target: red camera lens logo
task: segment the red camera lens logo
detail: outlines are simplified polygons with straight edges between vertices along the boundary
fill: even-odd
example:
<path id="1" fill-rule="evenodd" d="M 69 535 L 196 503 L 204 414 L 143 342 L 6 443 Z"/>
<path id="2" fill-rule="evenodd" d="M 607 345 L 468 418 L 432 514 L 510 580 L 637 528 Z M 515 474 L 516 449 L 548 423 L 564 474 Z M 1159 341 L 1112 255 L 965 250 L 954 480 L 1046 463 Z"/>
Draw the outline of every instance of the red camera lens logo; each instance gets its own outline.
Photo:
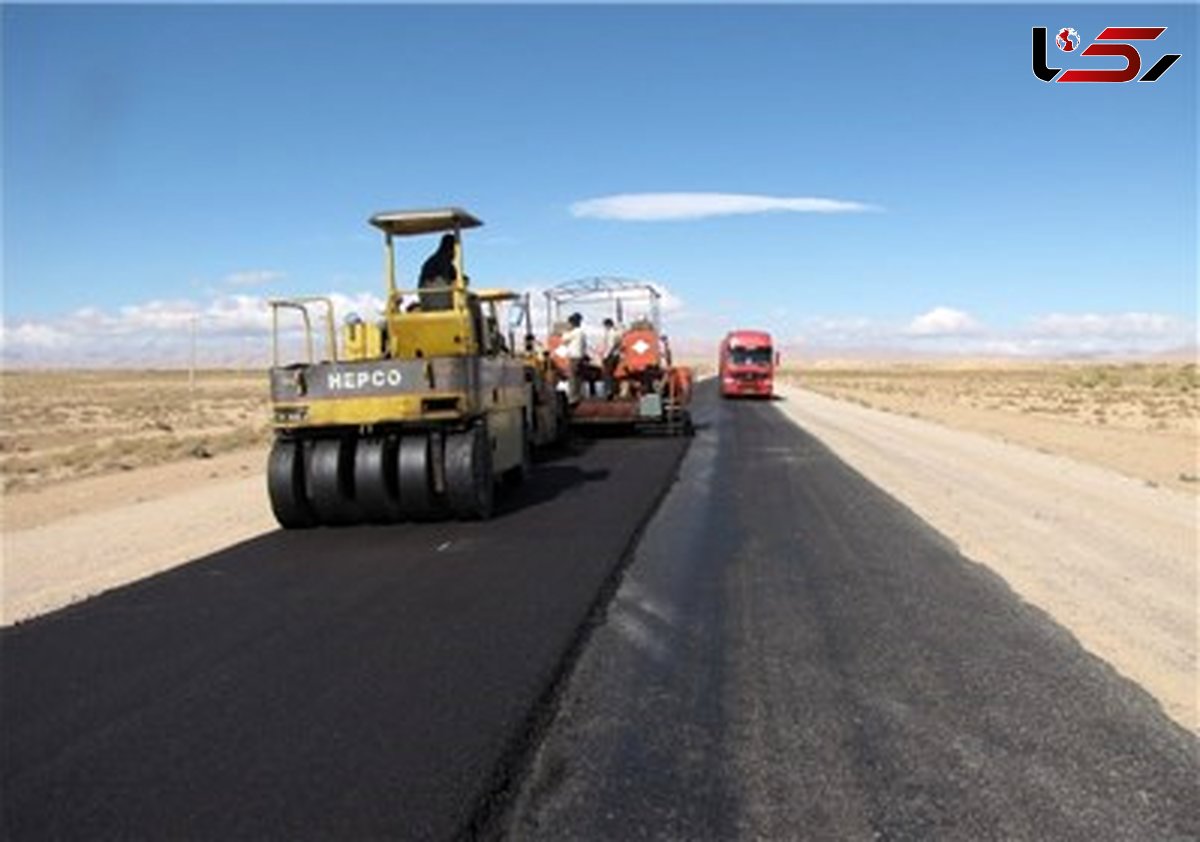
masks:
<path id="1" fill-rule="evenodd" d="M 1072 52 L 1080 45 L 1080 37 L 1077 31 L 1072 28 L 1062 28 L 1056 36 L 1056 44 L 1059 49 L 1065 52 Z"/>

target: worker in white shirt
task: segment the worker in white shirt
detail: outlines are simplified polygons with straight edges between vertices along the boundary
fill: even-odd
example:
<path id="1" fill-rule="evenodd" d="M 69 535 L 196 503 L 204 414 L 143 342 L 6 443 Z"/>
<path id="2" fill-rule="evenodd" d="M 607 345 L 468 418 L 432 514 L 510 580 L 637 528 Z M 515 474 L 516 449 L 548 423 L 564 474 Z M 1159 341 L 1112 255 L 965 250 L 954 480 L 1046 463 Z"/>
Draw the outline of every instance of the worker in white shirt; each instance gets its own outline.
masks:
<path id="1" fill-rule="evenodd" d="M 605 396 L 611 398 L 614 390 L 614 381 L 613 376 L 619 357 L 623 328 L 615 324 L 612 318 L 604 318 L 603 323 L 603 329 L 600 340 L 597 357 L 604 383 Z"/>
<path id="2" fill-rule="evenodd" d="M 568 396 L 571 402 L 575 402 L 579 400 L 581 392 L 580 385 L 582 370 L 587 353 L 587 347 L 586 336 L 582 327 L 583 316 L 576 311 L 570 315 L 568 319 L 569 328 L 562 333 L 560 348 L 569 363 L 569 387 Z"/>

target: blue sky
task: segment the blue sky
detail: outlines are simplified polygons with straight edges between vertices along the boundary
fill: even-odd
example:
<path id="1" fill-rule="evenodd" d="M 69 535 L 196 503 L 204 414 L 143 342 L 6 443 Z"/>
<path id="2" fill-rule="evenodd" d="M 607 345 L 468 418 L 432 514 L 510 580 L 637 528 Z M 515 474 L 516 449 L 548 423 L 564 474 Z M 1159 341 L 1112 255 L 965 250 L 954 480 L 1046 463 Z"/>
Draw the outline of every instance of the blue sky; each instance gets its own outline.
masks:
<path id="1" fill-rule="evenodd" d="M 602 273 L 654 279 L 678 298 L 675 333 L 704 340 L 731 326 L 757 324 L 809 345 L 918 344 L 981 349 L 1142 347 L 1152 350 L 1193 341 L 1196 307 L 1196 6 L 945 6 L 576 7 L 266 6 L 3 7 L 4 335 L 6 356 L 30 361 L 65 350 L 70 333 L 113 346 L 127 333 L 162 334 L 150 348 L 168 348 L 183 313 L 253 331 L 265 296 L 290 292 L 380 293 L 380 249 L 364 218 L 382 208 L 463 205 L 488 222 L 467 240 L 469 271 L 478 283 L 526 288 Z M 1107 25 L 1169 26 L 1160 41 L 1142 45 L 1145 67 L 1166 51 L 1184 56 L 1157 84 L 1093 85 L 1045 84 L 1030 73 L 1030 27 L 1075 27 L 1087 43 Z M 636 200 L 599 205 L 601 216 L 578 215 L 579 203 L 614 196 L 694 192 L 793 199 L 820 198 L 871 207 L 832 213 L 785 210 L 661 220 L 602 218 Z M 1054 66 L 1115 66 L 1062 53 L 1049 45 Z M 412 245 L 409 269 L 434 245 Z"/>

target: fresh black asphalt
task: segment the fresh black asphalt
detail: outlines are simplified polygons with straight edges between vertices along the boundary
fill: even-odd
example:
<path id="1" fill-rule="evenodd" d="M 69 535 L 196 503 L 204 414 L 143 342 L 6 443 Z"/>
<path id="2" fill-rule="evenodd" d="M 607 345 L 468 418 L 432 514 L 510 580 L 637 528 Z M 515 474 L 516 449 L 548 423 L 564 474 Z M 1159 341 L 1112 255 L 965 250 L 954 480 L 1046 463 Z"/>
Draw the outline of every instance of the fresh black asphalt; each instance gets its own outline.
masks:
<path id="1" fill-rule="evenodd" d="M 1200 741 L 1168 719 L 1150 696 L 1081 648 L 1071 635 L 846 465 L 767 402 L 715 402 L 706 391 L 697 407 L 698 432 L 674 488 L 648 527 L 605 615 L 573 671 L 506 825 L 512 839 L 1121 840 L 1200 840 Z"/>
<path id="2" fill-rule="evenodd" d="M 528 485 L 501 498 L 501 511 L 492 521 L 273 533 L 0 633 L 0 747 L 2 753 L 0 836 L 16 840 L 448 839 L 486 829 L 493 797 L 525 744 L 537 710 L 639 530 L 676 474 L 686 439 L 588 441 L 539 466 Z"/>

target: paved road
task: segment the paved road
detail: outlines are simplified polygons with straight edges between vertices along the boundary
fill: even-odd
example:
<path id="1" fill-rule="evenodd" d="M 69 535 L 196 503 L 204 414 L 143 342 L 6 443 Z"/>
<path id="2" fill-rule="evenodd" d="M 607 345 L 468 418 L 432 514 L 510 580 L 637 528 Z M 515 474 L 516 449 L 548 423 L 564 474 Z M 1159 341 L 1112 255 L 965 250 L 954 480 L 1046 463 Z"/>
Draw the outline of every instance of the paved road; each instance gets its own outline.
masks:
<path id="1" fill-rule="evenodd" d="M 525 744 L 539 700 L 553 684 L 592 606 L 678 468 L 685 440 L 599 441 L 538 467 L 536 481 L 506 499 L 502 513 L 488 524 L 434 524 L 270 534 L 180 568 L 0 633 L 0 839 L 446 839 L 488 826 L 493 796 Z"/>
<path id="2" fill-rule="evenodd" d="M 577 664 L 507 822 L 512 839 L 954 839 L 1200 839 L 1200 742 L 1165 717 L 1152 698 L 1085 651 L 1046 615 L 1019 600 L 1000 579 L 976 564 L 765 403 L 716 403 L 706 393 L 699 405 L 700 430 L 676 485 L 646 532 L 607 614 Z"/>

